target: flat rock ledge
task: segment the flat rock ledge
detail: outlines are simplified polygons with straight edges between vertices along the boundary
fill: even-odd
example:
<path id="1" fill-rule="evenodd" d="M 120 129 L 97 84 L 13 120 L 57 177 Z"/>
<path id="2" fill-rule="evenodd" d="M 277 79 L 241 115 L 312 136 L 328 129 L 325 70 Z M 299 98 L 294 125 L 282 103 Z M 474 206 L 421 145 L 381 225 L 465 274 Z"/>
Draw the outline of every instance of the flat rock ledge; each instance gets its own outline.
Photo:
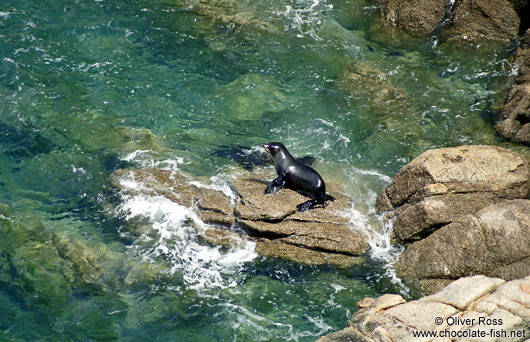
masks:
<path id="1" fill-rule="evenodd" d="M 507 282 L 501 279 L 478 275 L 457 280 L 433 295 L 407 302 L 399 295 L 387 294 L 375 299 L 367 298 L 357 303 L 360 310 L 355 313 L 347 328 L 341 331 L 322 337 L 318 342 L 397 342 L 420 342 L 427 341 L 440 342 L 463 341 L 498 342 L 511 342 L 528 341 L 530 337 L 530 276 L 522 279 Z"/>
<path id="2" fill-rule="evenodd" d="M 384 220 L 393 222 L 392 242 L 406 247 L 395 265 L 400 275 L 425 293 L 432 293 L 458 278 L 478 274 L 483 274 L 510 280 L 522 278 L 530 274 L 530 219 L 529 180 L 530 174 L 528 162 L 523 156 L 498 147 L 488 146 L 462 146 L 427 151 L 416 158 L 400 170 L 379 196 L 376 205 L 378 210 L 385 212 Z"/>
<path id="3" fill-rule="evenodd" d="M 367 238 L 363 233 L 350 230 L 345 212 L 351 207 L 351 200 L 332 187 L 327 190 L 337 199 L 324 207 L 318 207 L 302 213 L 296 211 L 296 205 L 309 199 L 293 190 L 285 189 L 275 194 L 263 195 L 266 184 L 274 178 L 274 172 L 264 170 L 240 173 L 230 184 L 237 196 L 235 202 L 226 194 L 214 187 L 206 186 L 190 177 L 171 171 L 154 168 L 133 170 L 125 169 L 115 171 L 111 177 L 112 183 L 120 190 L 130 195 L 144 194 L 150 196 L 162 196 L 176 203 L 193 209 L 201 220 L 211 226 L 203 231 L 205 241 L 212 244 L 230 247 L 238 244 L 245 240 L 254 242 L 258 253 L 265 256 L 277 257 L 307 264 L 333 264 L 344 268 L 364 262 L 362 255 L 368 249 Z"/>

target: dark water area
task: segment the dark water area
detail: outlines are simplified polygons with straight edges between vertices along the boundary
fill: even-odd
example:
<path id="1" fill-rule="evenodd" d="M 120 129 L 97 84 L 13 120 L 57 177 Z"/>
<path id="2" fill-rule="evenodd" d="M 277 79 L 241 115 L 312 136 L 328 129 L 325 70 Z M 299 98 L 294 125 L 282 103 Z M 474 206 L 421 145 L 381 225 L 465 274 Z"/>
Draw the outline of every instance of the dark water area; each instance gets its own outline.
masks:
<path id="1" fill-rule="evenodd" d="M 377 7 L 364 0 L 193 1 L 112 1 L 102 0 L 0 1 L 0 341 L 310 341 L 345 327 L 361 298 L 389 293 L 410 295 L 390 267 L 396 251 L 388 246 L 388 233 L 374 209 L 376 196 L 402 166 L 426 149 L 465 144 L 501 144 L 493 129 L 496 102 L 502 96 L 514 46 L 471 48 L 453 47 L 427 39 L 388 40 L 377 27 Z M 307 266 L 258 256 L 250 243 L 232 249 L 205 244 L 192 222 L 200 225 L 192 210 L 160 197 L 123 195 L 111 185 L 110 174 L 120 168 L 160 167 L 191 175 L 205 184 L 226 190 L 228 177 L 242 168 L 268 167 L 259 152 L 261 142 L 282 141 L 296 157 L 305 157 L 329 181 L 340 185 L 353 202 L 349 217 L 352 228 L 369 234 L 371 248 L 365 265 L 349 268 Z"/>

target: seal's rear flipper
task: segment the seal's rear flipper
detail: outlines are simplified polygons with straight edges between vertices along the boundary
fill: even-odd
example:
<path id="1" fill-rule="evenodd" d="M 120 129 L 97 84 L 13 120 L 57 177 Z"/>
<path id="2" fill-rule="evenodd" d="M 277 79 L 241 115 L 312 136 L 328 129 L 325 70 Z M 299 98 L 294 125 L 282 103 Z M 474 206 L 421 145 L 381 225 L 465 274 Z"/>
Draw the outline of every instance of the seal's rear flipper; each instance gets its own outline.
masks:
<path id="1" fill-rule="evenodd" d="M 304 212 L 310 209 L 318 203 L 319 202 L 315 199 L 312 199 L 297 205 L 297 210 L 300 212 Z"/>
<path id="2" fill-rule="evenodd" d="M 335 201 L 335 198 L 331 195 L 326 193 L 326 196 L 325 201 L 333 201 L 331 202 Z"/>

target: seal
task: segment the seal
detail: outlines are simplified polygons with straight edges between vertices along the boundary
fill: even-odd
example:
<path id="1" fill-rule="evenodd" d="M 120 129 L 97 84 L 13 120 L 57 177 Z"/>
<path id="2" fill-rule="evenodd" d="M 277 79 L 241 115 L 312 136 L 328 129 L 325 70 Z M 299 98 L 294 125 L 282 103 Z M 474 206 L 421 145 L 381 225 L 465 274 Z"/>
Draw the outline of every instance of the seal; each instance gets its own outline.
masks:
<path id="1" fill-rule="evenodd" d="M 314 198 L 297 205 L 297 210 L 302 212 L 310 209 L 319 204 L 326 206 L 326 200 L 334 201 L 335 199 L 326 193 L 325 183 L 321 176 L 312 168 L 301 163 L 294 158 L 283 144 L 278 142 L 270 142 L 262 145 L 266 152 L 270 155 L 273 160 L 278 177 L 268 184 L 264 192 L 266 194 L 280 191 L 284 187 L 297 191 L 306 192 Z"/>

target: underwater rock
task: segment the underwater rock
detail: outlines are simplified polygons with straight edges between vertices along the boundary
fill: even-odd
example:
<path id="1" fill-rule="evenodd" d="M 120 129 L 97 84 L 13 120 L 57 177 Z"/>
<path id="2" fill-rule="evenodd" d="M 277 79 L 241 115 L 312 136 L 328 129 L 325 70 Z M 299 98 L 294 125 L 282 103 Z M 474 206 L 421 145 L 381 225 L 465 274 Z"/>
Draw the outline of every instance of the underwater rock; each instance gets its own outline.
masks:
<path id="1" fill-rule="evenodd" d="M 524 211 L 530 201 L 526 200 L 530 190 L 528 162 L 521 155 L 498 147 L 488 146 L 461 146 L 427 151 L 403 167 L 377 198 L 376 208 L 380 211 L 386 211 L 384 221 L 393 220 L 393 242 L 405 245 L 407 249 L 400 257 L 396 265 L 401 274 L 414 282 L 418 280 L 423 291 L 431 292 L 450 281 L 465 276 L 481 273 L 511 279 L 528 275 L 530 268 L 518 264 L 521 260 L 526 265 L 530 259 L 530 243 L 514 256 L 507 256 L 504 250 L 507 245 L 517 246 L 519 242 L 526 241 L 521 235 L 528 234 L 530 228 L 525 221 L 530 222 L 530 210 Z M 490 229 L 481 219 L 485 215 L 497 215 L 499 221 Z M 484 241 L 486 230 L 498 231 L 495 241 Z"/>
<path id="2" fill-rule="evenodd" d="M 274 27 L 269 23 L 260 19 L 259 13 L 259 9 L 254 8 L 247 2 L 243 2 L 231 0 L 177 0 L 176 5 L 181 8 L 190 11 L 207 18 L 211 19 L 213 23 L 220 23 L 224 25 L 233 25 L 243 30 L 251 28 L 263 32 L 274 31 Z"/>
<path id="3" fill-rule="evenodd" d="M 263 115 L 269 116 L 273 113 L 280 113 L 288 109 L 287 97 L 282 85 L 273 77 L 257 74 L 246 74 L 238 78 L 227 84 L 221 85 L 215 89 L 215 96 L 223 99 L 222 104 L 222 110 L 230 120 L 252 120 L 261 119 Z"/>
<path id="4" fill-rule="evenodd" d="M 379 342 L 398 341 L 402 342 L 431 341 L 472 341 L 478 340 L 513 342 L 525 341 L 528 336 L 528 327 L 530 323 L 530 277 L 509 282 L 496 278 L 489 278 L 482 275 L 458 279 L 435 294 L 420 299 L 407 302 L 399 295 L 386 294 L 375 299 L 366 299 L 358 303 L 360 310 L 355 313 L 347 328 L 323 337 L 318 342 L 358 341 L 363 342 Z M 434 331 L 448 333 L 445 337 L 441 335 L 437 338 L 425 336 L 421 339 L 419 334 Z M 475 339 L 469 334 L 474 332 L 480 336 Z"/>
<path id="5" fill-rule="evenodd" d="M 382 112 L 396 106 L 405 105 L 410 106 L 407 95 L 404 89 L 399 88 L 393 84 L 391 78 L 377 67 L 373 62 L 365 61 L 356 61 L 346 65 L 339 75 L 339 80 L 341 87 L 350 91 L 356 94 L 360 94 L 364 98 L 370 99 L 370 106 Z"/>
<path id="6" fill-rule="evenodd" d="M 514 84 L 507 96 L 504 106 L 501 113 L 501 120 L 497 123 L 496 127 L 499 133 L 512 141 L 523 143 L 530 144 L 530 28 L 523 37 L 521 46 L 517 49 L 516 58 L 512 69 L 517 70 L 517 74 L 513 80 Z"/>
<path id="7" fill-rule="evenodd" d="M 359 256 L 367 250 L 367 238 L 364 234 L 350 230 L 345 213 L 350 207 L 350 200 L 331 187 L 330 191 L 336 199 L 325 208 L 320 207 L 301 213 L 296 211 L 296 205 L 308 199 L 302 195 L 289 189 L 283 189 L 280 193 L 268 195 L 263 194 L 266 184 L 275 176 L 273 171 L 242 172 L 234 179 L 231 184 L 238 197 L 235 206 L 223 192 L 202 186 L 191 178 L 171 171 L 152 168 L 135 170 L 116 170 L 111 177 L 114 186 L 123 190 L 128 182 L 133 181 L 142 185 L 126 189 L 130 195 L 141 194 L 152 196 L 162 196 L 176 203 L 193 209 L 204 223 L 213 225 L 202 232 L 202 238 L 208 243 L 224 246 L 230 248 L 238 245 L 245 240 L 254 242 L 258 253 L 265 256 L 278 257 L 307 264 L 333 264 L 344 267 L 353 265 L 365 261 Z"/>

